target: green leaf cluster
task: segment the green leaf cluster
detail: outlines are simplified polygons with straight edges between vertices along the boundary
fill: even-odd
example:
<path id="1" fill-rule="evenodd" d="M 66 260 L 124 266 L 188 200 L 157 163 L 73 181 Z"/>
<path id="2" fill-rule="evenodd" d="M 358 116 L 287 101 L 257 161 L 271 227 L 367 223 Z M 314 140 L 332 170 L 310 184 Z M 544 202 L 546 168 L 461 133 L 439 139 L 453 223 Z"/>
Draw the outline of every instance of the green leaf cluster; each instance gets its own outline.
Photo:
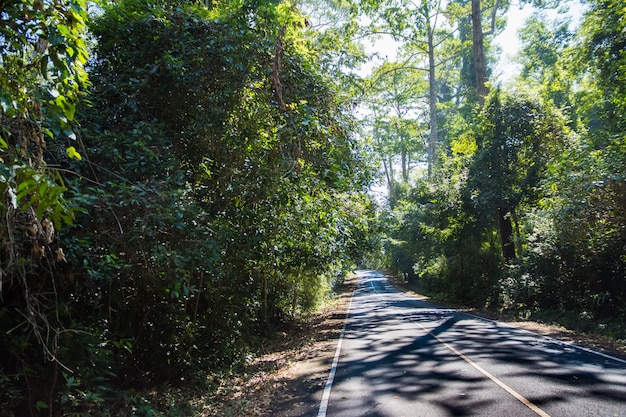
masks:
<path id="1" fill-rule="evenodd" d="M 579 28 L 572 28 L 567 20 L 548 21 L 543 14 L 533 14 L 520 32 L 522 47 L 518 59 L 523 68 L 518 81 L 493 91 L 482 108 L 471 109 L 461 100 L 444 108 L 458 112 L 445 114 L 443 124 L 451 141 L 443 150 L 433 179 L 420 179 L 403 189 L 392 212 L 386 249 L 387 263 L 426 291 L 430 290 L 443 297 L 512 312 L 525 318 L 548 311 L 579 316 L 586 330 L 606 329 L 609 336 L 623 338 L 624 306 L 624 251 L 625 243 L 624 166 L 624 22 L 625 10 L 622 5 L 611 1 L 590 1 Z"/>
<path id="2" fill-rule="evenodd" d="M 40 251 L 36 262 L 15 258 L 13 264 L 26 271 L 21 277 L 2 275 L 0 310 L 0 384 L 12 395 L 7 412 L 71 414 L 127 413 L 134 408 L 148 414 L 158 408 L 136 392 L 165 384 L 175 386 L 192 382 L 204 385 L 208 373 L 226 373 L 245 363 L 276 330 L 327 302 L 336 283 L 375 244 L 370 237 L 375 207 L 363 192 L 372 176 L 354 132 L 355 123 L 326 63 L 317 59 L 327 52 L 316 45 L 300 11 L 290 2 L 220 2 L 125 0 L 100 4 L 87 26 L 94 45 L 89 63 L 69 49 L 85 45 L 68 41 L 64 26 L 54 35 L 68 67 L 32 80 L 44 93 L 40 131 L 72 142 L 42 145 L 40 165 L 15 167 L 19 150 L 14 137 L 3 136 L 0 175 L 8 203 L 2 215 L 16 210 L 33 214 L 41 226 L 39 234 L 31 237 L 32 223 L 24 223 L 21 252 Z M 44 2 L 44 10 L 73 10 L 83 3 Z M 78 89 L 88 87 L 86 100 L 79 100 Z M 85 63 L 90 85 L 78 70 Z M 3 275 L 8 257 L 1 257 Z M 1 229 L 2 237 L 11 236 L 8 229 Z"/>

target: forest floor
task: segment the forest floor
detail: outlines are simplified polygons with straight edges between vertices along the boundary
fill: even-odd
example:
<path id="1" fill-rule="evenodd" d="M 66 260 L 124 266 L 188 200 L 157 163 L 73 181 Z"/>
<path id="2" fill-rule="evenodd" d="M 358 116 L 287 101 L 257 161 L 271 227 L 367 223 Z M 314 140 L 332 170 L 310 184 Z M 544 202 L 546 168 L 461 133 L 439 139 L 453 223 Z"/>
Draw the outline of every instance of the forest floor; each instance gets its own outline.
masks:
<path id="1" fill-rule="evenodd" d="M 325 384 L 335 351 L 338 338 L 342 330 L 351 295 L 356 285 L 356 276 L 350 276 L 338 290 L 338 295 L 325 309 L 281 335 L 280 339 L 265 348 L 265 353 L 252 360 L 244 372 L 227 378 L 220 379 L 218 391 L 209 398 L 201 399 L 204 405 L 200 417 L 260 416 L 293 417 L 305 415 L 316 415 L 317 402 L 312 403 L 310 392 L 321 391 Z M 588 335 L 559 327 L 531 321 L 522 321 L 509 317 L 502 317 L 489 312 L 460 308 L 469 313 L 506 322 L 513 326 L 522 328 L 560 340 L 622 358 L 626 359 L 626 345 L 615 343 L 603 338 Z M 398 289 L 414 295 L 404 284 L 393 277 L 388 276 Z"/>
<path id="2" fill-rule="evenodd" d="M 352 294 L 356 286 L 356 276 L 350 276 L 336 289 L 337 295 L 324 309 L 311 317 L 280 334 L 280 339 L 265 348 L 265 353 L 252 360 L 244 372 L 221 380 L 218 391 L 208 399 L 204 399 L 205 405 L 200 416 L 205 417 L 229 417 L 260 416 L 287 417 L 317 414 L 318 402 L 312 403 L 310 393 L 317 391 L 321 391 L 326 383 L 330 366 L 334 356 L 338 339 L 341 333 Z"/>

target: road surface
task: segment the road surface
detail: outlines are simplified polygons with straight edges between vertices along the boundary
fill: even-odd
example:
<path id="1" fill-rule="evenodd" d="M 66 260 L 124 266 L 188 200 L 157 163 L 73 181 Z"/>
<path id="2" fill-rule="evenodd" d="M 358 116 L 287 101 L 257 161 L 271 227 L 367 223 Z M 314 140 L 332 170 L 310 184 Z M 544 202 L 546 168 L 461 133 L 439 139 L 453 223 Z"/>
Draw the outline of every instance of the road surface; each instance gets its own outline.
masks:
<path id="1" fill-rule="evenodd" d="M 377 271 L 360 271 L 358 285 L 353 297 L 342 339 L 320 405 L 318 417 L 340 417 L 479 416 L 483 417 L 528 416 L 558 417 L 591 416 L 626 416 L 626 361 L 597 353 L 503 324 L 434 305 L 397 291 Z"/>

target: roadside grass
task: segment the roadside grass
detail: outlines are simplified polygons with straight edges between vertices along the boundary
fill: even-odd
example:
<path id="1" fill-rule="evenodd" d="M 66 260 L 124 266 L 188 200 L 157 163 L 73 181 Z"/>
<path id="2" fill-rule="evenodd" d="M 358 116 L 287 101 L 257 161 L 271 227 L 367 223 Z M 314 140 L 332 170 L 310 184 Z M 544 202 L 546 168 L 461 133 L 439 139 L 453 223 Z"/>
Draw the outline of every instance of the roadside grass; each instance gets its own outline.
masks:
<path id="1" fill-rule="evenodd" d="M 626 324 L 623 317 L 597 317 L 586 311 L 579 311 L 539 310 L 529 315 L 529 320 L 532 320 L 551 325 L 561 326 L 576 331 L 598 337 L 602 337 L 612 342 L 626 346 Z"/>

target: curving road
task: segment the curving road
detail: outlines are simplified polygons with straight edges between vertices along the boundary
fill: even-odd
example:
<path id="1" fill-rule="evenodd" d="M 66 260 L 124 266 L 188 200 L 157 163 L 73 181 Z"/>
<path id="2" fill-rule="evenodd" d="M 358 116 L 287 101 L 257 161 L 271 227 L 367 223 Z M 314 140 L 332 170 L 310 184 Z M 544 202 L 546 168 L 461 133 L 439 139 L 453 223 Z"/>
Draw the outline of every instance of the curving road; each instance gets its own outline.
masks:
<path id="1" fill-rule="evenodd" d="M 377 271 L 360 271 L 358 285 L 353 297 L 345 328 L 321 403 L 318 417 L 479 416 L 483 417 L 528 416 L 558 417 L 591 416 L 626 416 L 626 361 L 597 353 L 503 324 L 434 305 L 397 291 Z"/>

